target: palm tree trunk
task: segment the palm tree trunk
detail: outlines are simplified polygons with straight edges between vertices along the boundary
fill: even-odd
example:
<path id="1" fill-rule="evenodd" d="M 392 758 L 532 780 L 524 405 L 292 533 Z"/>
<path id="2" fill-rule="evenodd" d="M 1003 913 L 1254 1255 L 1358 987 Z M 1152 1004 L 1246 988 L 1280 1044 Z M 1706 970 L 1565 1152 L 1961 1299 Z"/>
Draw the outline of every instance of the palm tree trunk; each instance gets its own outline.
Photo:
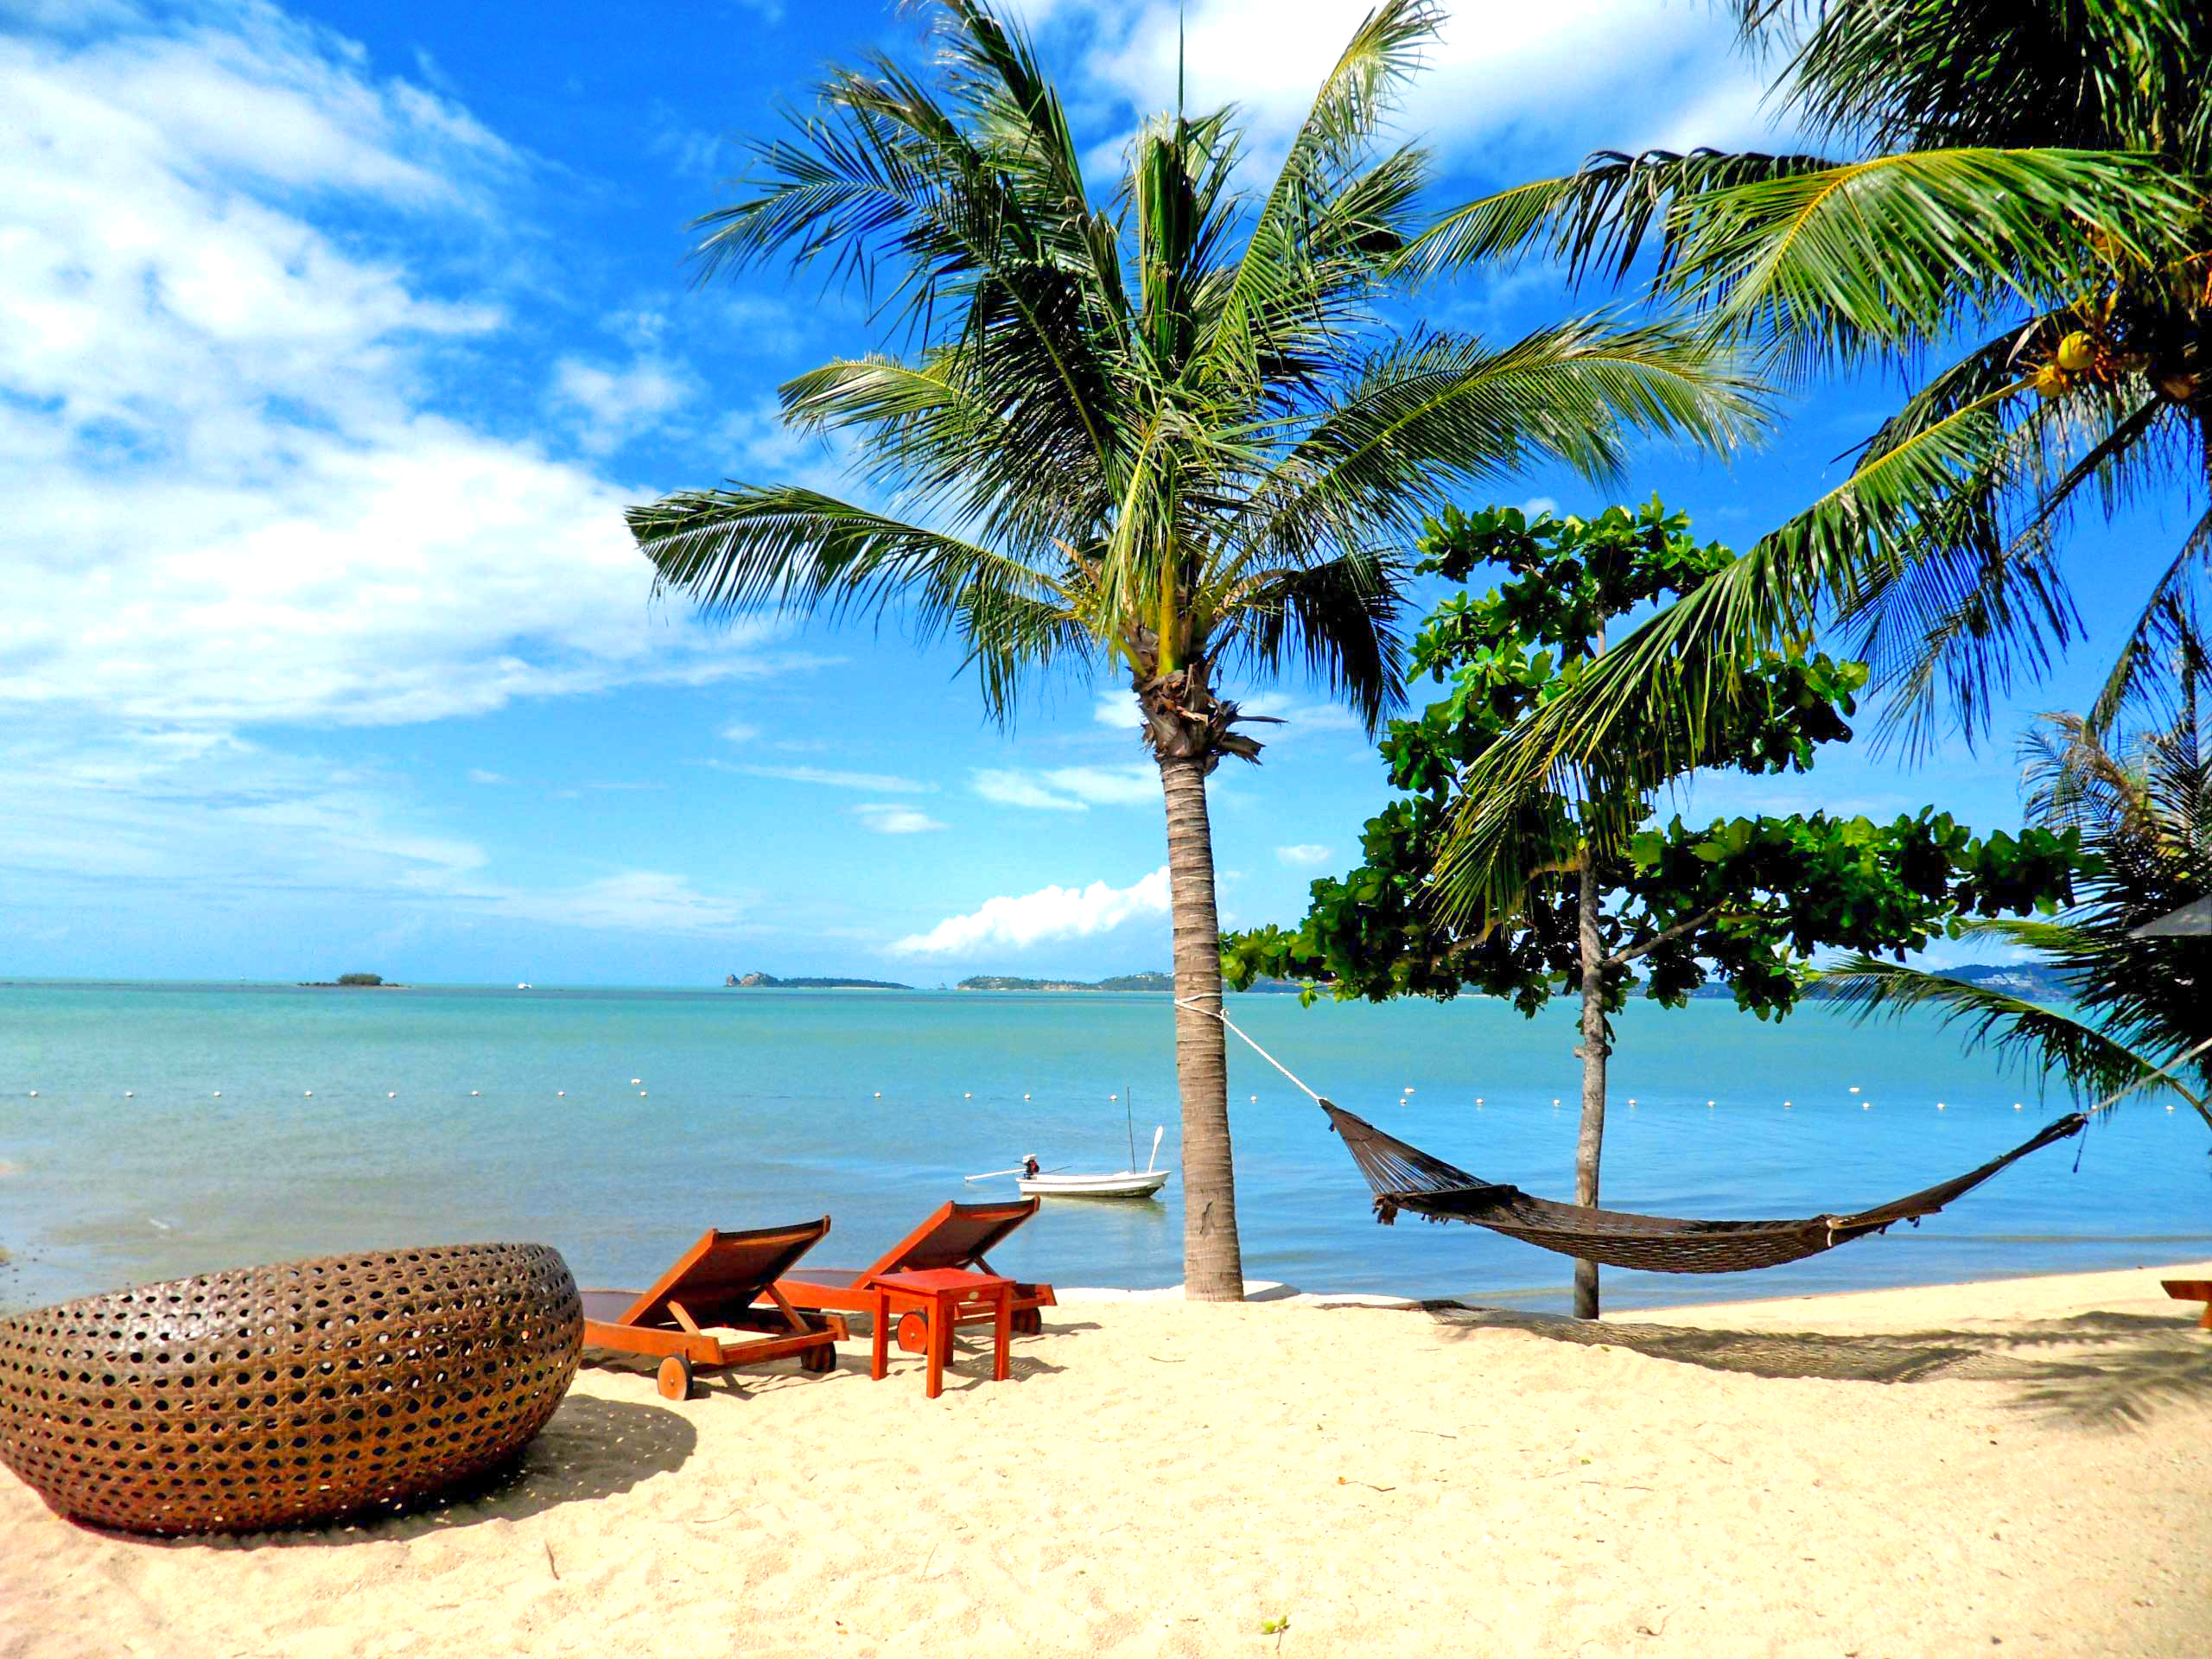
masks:
<path id="1" fill-rule="evenodd" d="M 1581 1118 L 1576 1154 L 1575 1203 L 1592 1208 L 1599 1204 L 1600 1163 L 1605 1122 L 1609 1048 L 1604 1010 L 1603 966 L 1598 923 L 1598 879 L 1586 850 L 1580 862 L 1578 879 L 1578 912 L 1581 972 L 1581 1040 L 1575 1051 L 1582 1061 Z M 1599 1317 L 1598 1262 L 1579 1258 L 1573 1270 L 1573 1313 L 1578 1319 L 1594 1319 Z"/>
<path id="2" fill-rule="evenodd" d="M 1173 971 L 1177 1003 L 1176 1016 L 1176 1044 L 1180 1103 L 1185 1296 L 1192 1300 L 1233 1301 L 1243 1299 L 1243 1276 L 1236 1223 L 1234 1181 L 1227 1109 L 1225 1033 L 1220 1020 L 1200 1009 L 1218 1011 L 1222 1006 L 1219 927 L 1205 785 L 1210 757 L 1162 755 L 1158 761 L 1165 795 L 1173 938 Z"/>

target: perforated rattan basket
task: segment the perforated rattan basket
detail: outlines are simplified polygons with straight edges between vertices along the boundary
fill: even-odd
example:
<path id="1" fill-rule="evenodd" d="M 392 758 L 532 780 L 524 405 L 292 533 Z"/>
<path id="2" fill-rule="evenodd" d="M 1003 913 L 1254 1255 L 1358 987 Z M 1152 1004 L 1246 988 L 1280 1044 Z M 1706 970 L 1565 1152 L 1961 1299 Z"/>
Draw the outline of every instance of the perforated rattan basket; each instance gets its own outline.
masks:
<path id="1" fill-rule="evenodd" d="M 404 1505 L 500 1465 L 540 1430 L 563 1399 L 580 1362 L 582 1322 L 576 1285 L 557 1251 L 537 1244 L 480 1244 L 381 1251 L 290 1262 L 143 1286 L 0 1319 L 0 1459 L 64 1516 L 105 1527 L 159 1534 L 255 1530 Z"/>

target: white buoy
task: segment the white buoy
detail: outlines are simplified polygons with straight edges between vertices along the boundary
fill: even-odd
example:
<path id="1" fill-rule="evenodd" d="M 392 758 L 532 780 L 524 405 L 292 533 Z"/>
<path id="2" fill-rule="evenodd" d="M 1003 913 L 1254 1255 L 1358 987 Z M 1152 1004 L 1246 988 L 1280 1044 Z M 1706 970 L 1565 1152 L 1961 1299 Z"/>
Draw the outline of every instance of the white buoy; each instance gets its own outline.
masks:
<path id="1" fill-rule="evenodd" d="M 1792 1108 L 1792 1103 L 1786 1099 L 1783 1103 L 1784 1109 L 1789 1109 Z"/>
<path id="2" fill-rule="evenodd" d="M 1859 1086 L 1854 1085 L 1849 1087 L 1849 1092 L 1854 1094 L 1858 1094 L 1861 1092 Z"/>
<path id="3" fill-rule="evenodd" d="M 124 1095 L 126 1099 L 135 1098 L 135 1091 L 126 1090 Z"/>
<path id="4" fill-rule="evenodd" d="M 1556 1109 L 1560 1103 L 1560 1099 L 1554 1096 L 1552 1102 L 1552 1105 Z"/>
<path id="5" fill-rule="evenodd" d="M 1862 1103 L 1862 1110 L 1867 1110 L 1871 1109 L 1871 1102 Z"/>
<path id="6" fill-rule="evenodd" d="M 639 1092 L 641 1098 L 647 1097 L 648 1091 L 641 1088 Z"/>
<path id="7" fill-rule="evenodd" d="M 874 1091 L 874 1098 L 881 1099 L 881 1091 Z"/>
<path id="8" fill-rule="evenodd" d="M 396 1091 L 387 1091 L 387 1098 L 391 1099 L 396 1098 Z"/>
<path id="9" fill-rule="evenodd" d="M 1936 1104 L 1936 1109 L 1939 1110 L 1946 1109 L 1945 1103 L 1939 1101 Z"/>
<path id="10" fill-rule="evenodd" d="M 641 1083 L 641 1078 L 633 1077 L 630 1081 L 634 1087 Z"/>
<path id="11" fill-rule="evenodd" d="M 1637 1097 L 1629 1097 L 1629 1105 L 1633 1106 L 1637 1104 Z"/>
<path id="12" fill-rule="evenodd" d="M 477 1097 L 480 1096 L 480 1091 L 476 1090 L 473 1090 L 469 1092 L 472 1097 Z"/>
<path id="13" fill-rule="evenodd" d="M 1713 1099 L 1708 1099 L 1707 1104 L 1709 1109 L 1715 1106 L 1716 1103 Z"/>
<path id="14" fill-rule="evenodd" d="M 972 1098 L 972 1092 L 963 1092 L 963 1099 L 968 1099 Z"/>
<path id="15" fill-rule="evenodd" d="M 36 1098 L 39 1095 L 39 1091 L 35 1090 L 29 1090 L 29 1098 Z"/>
<path id="16" fill-rule="evenodd" d="M 1029 1101 L 1032 1097 L 1030 1094 L 1025 1092 L 1023 1098 L 1025 1102 Z"/>
<path id="17" fill-rule="evenodd" d="M 2017 1102 L 2013 1103 L 2012 1109 L 2018 1111 L 2023 1109 L 2021 1103 Z"/>
<path id="18" fill-rule="evenodd" d="M 565 1097 L 565 1090 L 556 1090 L 556 1097 Z"/>
<path id="19" fill-rule="evenodd" d="M 1417 1091 L 1414 1086 L 1410 1085 L 1406 1085 L 1403 1090 L 1404 1094 L 1410 1095 Z"/>
<path id="20" fill-rule="evenodd" d="M 314 1091 L 311 1090 L 303 1091 L 303 1097 L 308 1098 L 312 1098 Z"/>
<path id="21" fill-rule="evenodd" d="M 222 1091 L 213 1091 L 213 1098 L 222 1098 Z"/>
<path id="22" fill-rule="evenodd" d="M 1484 1097 L 1478 1096 L 1476 1099 L 1476 1103 L 1478 1107 L 1484 1103 Z"/>

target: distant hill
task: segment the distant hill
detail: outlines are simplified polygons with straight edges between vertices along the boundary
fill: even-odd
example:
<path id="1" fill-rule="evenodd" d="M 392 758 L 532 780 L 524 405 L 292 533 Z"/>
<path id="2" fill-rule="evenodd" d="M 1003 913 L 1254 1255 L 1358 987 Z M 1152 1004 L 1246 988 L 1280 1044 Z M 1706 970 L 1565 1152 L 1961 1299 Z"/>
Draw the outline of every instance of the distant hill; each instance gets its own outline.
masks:
<path id="1" fill-rule="evenodd" d="M 1174 988 L 1173 975 L 1160 971 L 1146 971 L 1110 976 L 1094 982 L 988 975 L 974 976 L 960 982 L 956 989 L 971 991 L 1065 992 L 1131 992 L 1171 994 Z M 1257 993 L 1295 992 L 1300 988 L 1286 981 L 1270 980 L 1257 982 L 1250 988 Z"/>
<path id="2" fill-rule="evenodd" d="M 733 988 L 839 988 L 912 990 L 912 986 L 898 982 L 861 978 L 815 976 L 781 978 L 758 970 L 741 976 L 732 974 L 726 977 L 724 987 Z"/>
<path id="3" fill-rule="evenodd" d="M 2070 1001 L 2072 994 L 2052 969 L 2035 962 L 1995 964 L 1972 964 L 1941 970 L 1945 976 L 2027 1001 L 2056 1002 Z M 1701 997 L 1732 997 L 1733 992 L 1725 984 L 1711 981 L 1692 995 Z M 1816 998 L 1828 994 L 1816 982 L 1808 994 Z"/>

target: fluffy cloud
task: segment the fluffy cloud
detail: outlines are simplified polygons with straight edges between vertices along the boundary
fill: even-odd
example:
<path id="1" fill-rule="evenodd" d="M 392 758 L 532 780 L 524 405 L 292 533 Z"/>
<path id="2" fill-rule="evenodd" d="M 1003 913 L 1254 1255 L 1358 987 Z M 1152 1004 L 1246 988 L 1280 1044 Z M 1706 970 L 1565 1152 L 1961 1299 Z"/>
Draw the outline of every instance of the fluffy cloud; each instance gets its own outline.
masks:
<path id="1" fill-rule="evenodd" d="M 1026 895 L 992 897 L 973 912 L 945 918 L 928 932 L 903 938 L 889 948 L 903 955 L 944 955 L 993 945 L 1020 948 L 1046 941 L 1088 937 L 1116 928 L 1135 918 L 1166 915 L 1169 908 L 1169 874 L 1165 865 L 1128 887 L 1112 888 L 1100 880 L 1082 889 L 1050 886 Z"/>
<path id="2" fill-rule="evenodd" d="M 221 22 L 140 21 L 117 36 L 0 38 L 0 490 L 14 524 L 38 526 L 10 546 L 10 607 L 0 621 L 0 706 L 160 722 L 399 722 L 486 711 L 517 698 L 589 692 L 623 683 L 705 683 L 760 667 L 681 617 L 648 608 L 645 572 L 620 519 L 631 492 L 539 447 L 435 411 L 506 332 L 497 291 L 481 298 L 507 194 L 522 188 L 529 165 L 448 99 L 404 79 L 375 78 L 358 46 L 253 6 Z M 617 374 L 578 363 L 563 371 L 573 398 L 640 420 L 674 394 L 639 367 Z"/>
<path id="3" fill-rule="evenodd" d="M 1029 772 L 986 768 L 975 772 L 972 784 L 976 795 L 997 804 L 1033 809 L 1083 812 L 1094 804 L 1119 805 L 1157 804 L 1161 798 L 1158 769 L 1149 765 L 1138 763 L 1114 767 L 1077 766 Z"/>
<path id="4" fill-rule="evenodd" d="M 1296 868 L 1311 868 L 1325 863 L 1332 856 L 1332 849 L 1325 845 L 1307 843 L 1277 846 L 1274 850 L 1278 861 L 1287 866 Z"/>
<path id="5" fill-rule="evenodd" d="M 1747 143 L 1766 131 L 1758 109 L 1765 77 L 1732 53 L 1733 30 L 1724 9 L 1639 0 L 1560 0 L 1538 8 L 1510 0 L 1459 0 L 1404 103 L 1402 126 L 1429 139 L 1450 158 L 1511 170 L 1524 159 L 1603 146 L 1629 149 Z M 1026 9 L 1056 45 L 1073 42 L 1077 62 L 1096 94 L 1139 113 L 1168 106 L 1175 97 L 1179 51 L 1192 108 L 1236 102 L 1272 159 L 1305 117 L 1315 89 L 1373 0 L 1034 0 Z M 1117 143 L 1096 158 L 1105 166 L 1118 161 Z"/>
<path id="6" fill-rule="evenodd" d="M 947 826 L 921 810 L 907 805 L 887 804 L 869 804 L 850 809 L 871 831 L 887 835 L 905 835 L 941 830 Z"/>

